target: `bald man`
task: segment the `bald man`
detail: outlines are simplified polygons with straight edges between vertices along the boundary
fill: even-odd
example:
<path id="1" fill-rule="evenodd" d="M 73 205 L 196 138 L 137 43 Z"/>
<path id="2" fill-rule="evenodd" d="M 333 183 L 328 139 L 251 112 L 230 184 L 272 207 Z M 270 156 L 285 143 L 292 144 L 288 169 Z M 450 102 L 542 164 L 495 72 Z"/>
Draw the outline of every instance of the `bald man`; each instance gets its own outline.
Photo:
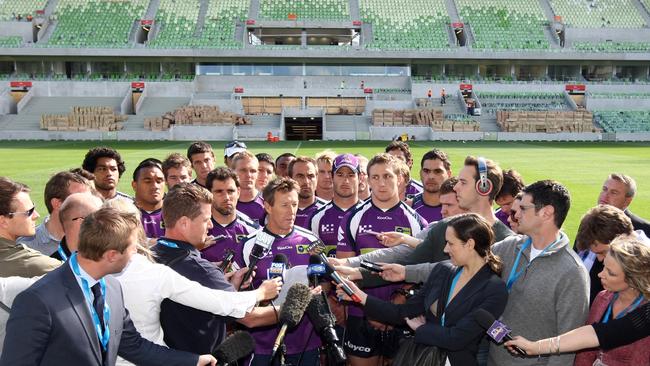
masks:
<path id="1" fill-rule="evenodd" d="M 77 251 L 78 247 L 79 230 L 83 221 L 89 214 L 98 210 L 102 205 L 103 201 L 98 197 L 90 193 L 75 193 L 67 197 L 61 206 L 59 212 L 59 218 L 63 229 L 64 235 L 56 251 L 50 256 L 65 262 L 73 252 Z"/>

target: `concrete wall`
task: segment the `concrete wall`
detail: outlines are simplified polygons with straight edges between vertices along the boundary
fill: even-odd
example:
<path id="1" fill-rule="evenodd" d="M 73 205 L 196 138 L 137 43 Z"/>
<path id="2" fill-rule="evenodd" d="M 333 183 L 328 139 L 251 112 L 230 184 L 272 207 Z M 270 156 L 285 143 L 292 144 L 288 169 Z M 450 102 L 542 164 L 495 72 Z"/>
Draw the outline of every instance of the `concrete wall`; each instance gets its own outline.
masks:
<path id="1" fill-rule="evenodd" d="M 650 110 L 650 96 L 646 99 L 624 99 L 626 98 L 615 99 L 591 98 L 587 95 L 586 102 L 586 106 L 588 110 Z"/>
<path id="2" fill-rule="evenodd" d="M 238 114 L 244 114 L 243 106 L 241 100 L 218 99 L 214 99 L 198 98 L 194 95 L 188 104 L 193 105 L 211 105 L 218 106 L 221 111 L 225 111 Z"/>
<path id="3" fill-rule="evenodd" d="M 17 113 L 20 113 L 24 107 L 28 104 L 35 95 L 35 88 L 31 88 L 23 97 L 17 104 Z"/>
<path id="4" fill-rule="evenodd" d="M 645 28 L 643 29 L 606 28 L 598 28 L 596 32 L 593 28 L 567 28 L 566 33 L 566 38 L 567 44 L 578 41 L 601 42 L 608 40 L 618 41 L 641 42 L 647 42 L 650 37 L 650 29 Z"/>
<path id="5" fill-rule="evenodd" d="M 12 21 L 4 21 L 0 23 L 0 37 L 18 36 L 22 37 L 24 42 L 33 42 L 33 36 L 32 23 L 25 21 L 16 22 Z M 15 0 L 8 0 L 11 1 L 17 1 Z"/>
<path id="6" fill-rule="evenodd" d="M 12 113 L 12 112 L 15 113 L 16 107 L 14 100 L 9 89 L 5 89 L 0 92 L 0 115 L 4 115 Z"/>
<path id="7" fill-rule="evenodd" d="M 120 105 L 120 114 L 132 114 L 134 113 L 132 91 L 129 89 L 127 93 L 123 99 Z"/>
<path id="8" fill-rule="evenodd" d="M 126 82 L 101 82 L 59 81 L 35 81 L 32 90 L 37 97 L 46 97 L 50 96 L 63 97 L 67 96 L 74 97 L 122 97 L 126 95 L 130 87 L 130 83 Z"/>
<path id="9" fill-rule="evenodd" d="M 371 113 L 375 109 L 394 109 L 396 110 L 411 109 L 415 108 L 415 104 L 412 100 L 404 101 L 385 101 L 369 100 L 366 104 L 366 112 Z"/>
<path id="10" fill-rule="evenodd" d="M 194 82 L 186 82 L 176 81 L 174 82 L 145 82 L 145 90 L 147 91 L 147 95 L 153 97 L 190 97 L 194 93 L 195 89 Z"/>
<path id="11" fill-rule="evenodd" d="M 175 140 L 195 140 L 199 139 L 204 140 L 233 140 L 233 127 L 225 126 L 172 126 L 170 129 L 170 139 Z"/>

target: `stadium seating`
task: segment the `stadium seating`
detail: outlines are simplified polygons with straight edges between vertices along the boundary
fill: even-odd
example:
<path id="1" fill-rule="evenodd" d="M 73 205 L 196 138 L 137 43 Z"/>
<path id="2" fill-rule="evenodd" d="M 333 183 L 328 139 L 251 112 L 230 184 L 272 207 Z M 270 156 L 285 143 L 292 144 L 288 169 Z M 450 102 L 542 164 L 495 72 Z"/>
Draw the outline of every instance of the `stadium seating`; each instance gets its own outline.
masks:
<path id="1" fill-rule="evenodd" d="M 8 48 L 12 48 L 19 47 L 21 46 L 23 42 L 22 37 L 16 36 L 13 36 L 9 37 L 0 37 L 0 47 Z"/>
<path id="2" fill-rule="evenodd" d="M 606 132 L 650 132 L 650 112 L 646 111 L 594 111 L 594 121 L 600 125 L 604 130 Z"/>
<path id="3" fill-rule="evenodd" d="M 0 21 L 8 21 L 17 20 L 17 15 L 24 19 L 29 15 L 34 16 L 37 9 L 38 10 L 42 10 L 46 7 L 47 0 L 0 0 Z"/>
<path id="4" fill-rule="evenodd" d="M 537 49 L 548 49 L 550 46 L 543 29 L 544 25 L 547 21 L 538 1 L 486 0 L 482 1 L 464 0 L 457 0 L 458 6 L 462 20 L 471 26 L 475 41 L 472 47 L 478 49 L 498 50 L 503 49 L 522 49 L 526 50 Z"/>
<path id="5" fill-rule="evenodd" d="M 612 53 L 619 52 L 650 52 L 650 42 L 602 42 L 598 43 L 586 42 L 573 42 L 573 48 L 578 51 L 595 52 L 608 52 Z"/>
<path id="6" fill-rule="evenodd" d="M 349 0 L 260 0 L 260 18 L 270 20 L 286 20 L 289 14 L 295 14 L 298 20 L 350 20 Z"/>
<path id="7" fill-rule="evenodd" d="M 609 92 L 605 93 L 599 92 L 591 92 L 586 95 L 590 98 L 603 99 L 650 99 L 650 93 L 636 92 L 625 93 L 621 92 Z"/>
<path id="8" fill-rule="evenodd" d="M 52 47 L 103 48 L 115 48 L 130 47 L 129 40 L 129 34 L 133 26 L 134 22 L 141 19 L 149 2 L 148 0 L 132 0 L 122 1 L 98 0 L 91 1 L 83 0 L 59 0 L 53 19 L 58 20 L 55 29 L 46 46 Z"/>
<path id="9" fill-rule="evenodd" d="M 630 0 L 549 0 L 555 14 L 561 16 L 565 24 L 571 27 L 592 28 L 641 28 L 646 25 L 643 19 Z"/>
<path id="10" fill-rule="evenodd" d="M 359 0 L 361 18 L 364 22 L 372 24 L 373 38 L 367 47 L 371 49 L 390 50 L 412 49 L 417 50 L 429 50 L 449 48 L 448 34 L 446 28 L 450 20 L 443 0 L 412 0 L 407 4 L 391 0 Z"/>
<path id="11" fill-rule="evenodd" d="M 172 0 L 161 0 L 156 16 L 156 21 L 161 28 L 153 40 L 149 42 L 149 46 L 155 48 L 193 48 L 198 39 L 195 36 L 200 7 L 200 0 L 184 0 L 180 1 Z"/>
<path id="12" fill-rule="evenodd" d="M 548 111 L 552 110 L 559 111 L 568 109 L 563 93 L 539 92 L 477 92 L 478 97 L 482 108 L 483 113 L 495 114 L 498 111 Z"/>
<path id="13" fill-rule="evenodd" d="M 211 0 L 207 12 L 203 30 L 197 46 L 200 48 L 211 48 L 234 49 L 241 48 L 242 44 L 241 40 L 235 40 L 235 20 L 245 21 L 247 17 L 250 4 L 250 0 Z"/>

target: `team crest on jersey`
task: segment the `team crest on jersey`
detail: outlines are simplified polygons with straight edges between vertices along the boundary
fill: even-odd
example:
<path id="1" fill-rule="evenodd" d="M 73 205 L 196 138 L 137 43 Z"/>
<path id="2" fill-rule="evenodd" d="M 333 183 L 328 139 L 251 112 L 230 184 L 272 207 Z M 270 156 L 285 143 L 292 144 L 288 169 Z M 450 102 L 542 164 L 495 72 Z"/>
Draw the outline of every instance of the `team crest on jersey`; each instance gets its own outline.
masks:
<path id="1" fill-rule="evenodd" d="M 308 244 L 304 244 L 302 245 L 296 245 L 296 250 L 298 254 L 309 254 L 309 246 Z"/>
<path id="2" fill-rule="evenodd" d="M 396 226 L 395 229 L 396 232 L 402 233 L 410 236 L 411 234 L 411 228 L 407 227 L 402 227 Z"/>
<path id="3" fill-rule="evenodd" d="M 369 224 L 367 225 L 360 225 L 359 228 L 359 232 L 360 234 L 365 233 L 368 231 L 372 231 L 373 226 L 371 225 L 373 224 Z"/>

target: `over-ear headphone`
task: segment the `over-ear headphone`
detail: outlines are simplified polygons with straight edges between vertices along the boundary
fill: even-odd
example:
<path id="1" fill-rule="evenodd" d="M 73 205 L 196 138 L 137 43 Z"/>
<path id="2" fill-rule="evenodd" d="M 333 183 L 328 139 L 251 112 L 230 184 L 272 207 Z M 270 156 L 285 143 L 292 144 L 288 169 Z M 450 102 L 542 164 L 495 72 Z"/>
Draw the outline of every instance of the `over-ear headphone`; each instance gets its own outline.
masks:
<path id="1" fill-rule="evenodd" d="M 477 157 L 478 165 L 479 180 L 476 183 L 476 190 L 479 195 L 484 196 L 488 196 L 492 192 L 493 186 L 492 182 L 488 178 L 488 170 L 486 160 L 482 157 Z"/>

